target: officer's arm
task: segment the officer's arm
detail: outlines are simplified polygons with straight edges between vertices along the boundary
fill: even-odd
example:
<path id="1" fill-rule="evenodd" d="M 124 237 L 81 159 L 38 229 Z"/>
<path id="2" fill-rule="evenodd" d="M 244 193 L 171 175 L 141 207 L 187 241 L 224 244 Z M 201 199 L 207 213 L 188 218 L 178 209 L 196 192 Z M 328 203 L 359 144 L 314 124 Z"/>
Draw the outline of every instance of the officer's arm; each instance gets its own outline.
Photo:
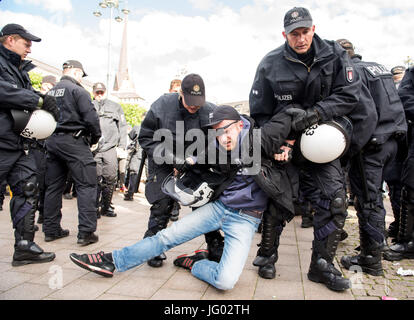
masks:
<path id="1" fill-rule="evenodd" d="M 154 150 L 160 142 L 153 139 L 155 131 L 159 129 L 157 117 L 153 113 L 152 109 L 150 109 L 141 124 L 141 128 L 140 129 L 138 138 L 139 144 L 144 150 L 148 156 L 153 157 Z"/>
<path id="2" fill-rule="evenodd" d="M 406 72 L 400 85 L 398 91 L 400 97 L 403 104 L 407 120 L 414 121 L 414 69 L 410 69 L 410 70 Z"/>
<path id="3" fill-rule="evenodd" d="M 98 139 L 101 137 L 101 131 L 98 113 L 97 112 L 91 100 L 89 93 L 83 89 L 79 89 L 77 93 L 74 96 L 77 104 L 79 108 L 79 111 L 85 124 L 87 130 L 89 134 L 91 134 L 93 138 Z"/>
<path id="4" fill-rule="evenodd" d="M 357 105 L 359 100 L 359 96 L 361 88 L 361 78 L 350 60 L 346 51 L 342 50 L 340 51 L 336 50 L 340 56 L 336 61 L 336 73 L 332 76 L 334 77 L 333 84 L 330 95 L 324 99 L 316 103 L 315 107 L 322 121 L 332 120 L 333 117 L 350 114 Z"/>
<path id="5" fill-rule="evenodd" d="M 22 88 L 14 88 L 11 84 L 7 82 L 2 79 L 0 73 L 0 108 L 9 109 L 18 109 L 35 110 L 38 106 L 40 97 L 33 91 L 28 89 Z"/>
<path id="6" fill-rule="evenodd" d="M 269 157 L 273 158 L 273 155 L 278 152 L 280 148 L 285 142 L 291 130 L 291 117 L 284 112 L 280 112 L 274 116 L 267 122 L 263 126 L 261 129 L 261 143 L 262 151 Z"/>
<path id="7" fill-rule="evenodd" d="M 259 64 L 255 77 L 250 93 L 249 98 L 250 116 L 254 119 L 257 125 L 262 126 L 273 116 L 276 106 L 278 102 L 274 97 L 274 93 L 268 81 L 264 75 L 264 69 Z"/>

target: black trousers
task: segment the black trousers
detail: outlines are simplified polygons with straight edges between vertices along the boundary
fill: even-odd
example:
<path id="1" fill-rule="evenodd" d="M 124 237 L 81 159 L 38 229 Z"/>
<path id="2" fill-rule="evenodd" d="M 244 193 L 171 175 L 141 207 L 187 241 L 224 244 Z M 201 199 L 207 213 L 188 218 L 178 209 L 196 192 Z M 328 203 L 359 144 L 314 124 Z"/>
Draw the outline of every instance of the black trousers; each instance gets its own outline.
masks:
<path id="1" fill-rule="evenodd" d="M 35 159 L 37 170 L 37 177 L 39 192 L 38 204 L 38 208 L 37 208 L 42 215 L 44 207 L 45 188 L 45 184 L 46 164 L 46 154 L 45 150 L 39 149 L 35 149 L 32 151 Z"/>
<path id="2" fill-rule="evenodd" d="M 50 136 L 46 143 L 48 154 L 47 153 L 46 174 L 45 180 L 46 184 L 43 231 L 47 234 L 53 234 L 59 230 L 62 216 L 61 210 L 62 206 L 62 198 L 63 192 L 67 178 L 68 171 L 70 170 L 77 194 L 78 216 L 78 226 L 79 232 L 92 232 L 96 231 L 97 223 L 96 203 L 97 191 L 97 180 L 96 163 L 90 150 L 89 145 L 81 138 L 76 139 L 69 133 L 65 134 L 61 133 Z"/>
<path id="3" fill-rule="evenodd" d="M 402 183 L 407 186 L 414 190 L 414 130 L 412 127 L 410 131 L 411 133 L 409 139 L 409 144 L 408 155 L 406 159 L 403 164 L 402 177 Z"/>
<path id="4" fill-rule="evenodd" d="M 358 213 L 360 221 L 364 223 L 364 229 L 369 235 L 373 239 L 380 243 L 384 240 L 385 222 L 385 217 L 386 213 L 383 202 L 382 193 L 382 186 L 384 179 L 384 174 L 385 170 L 395 159 L 398 147 L 397 142 L 394 138 L 391 138 L 386 142 L 377 150 L 363 150 L 360 155 L 355 156 L 351 161 L 351 166 L 349 172 L 350 183 L 352 192 L 356 195 L 357 202 L 355 207 Z"/>
<path id="5" fill-rule="evenodd" d="M 26 197 L 23 191 L 24 185 L 29 182 L 37 184 L 36 171 L 36 163 L 32 152 L 30 152 L 26 155 L 23 151 L 15 151 L 1 150 L 0 148 L 0 181 L 7 181 L 11 189 L 13 196 L 10 202 L 10 209 L 11 217 L 15 231 L 16 240 L 20 240 L 24 233 L 33 232 L 30 230 L 24 230 L 25 227 L 23 221 L 26 215 L 33 212 L 37 209 L 31 200 Z"/>
<path id="6" fill-rule="evenodd" d="M 339 160 L 335 160 L 328 163 L 320 164 L 309 162 L 305 162 L 302 166 L 302 171 L 300 175 L 300 189 L 303 197 L 310 200 L 313 208 L 315 209 L 314 220 L 314 229 L 315 237 L 321 240 L 327 236 L 333 231 L 332 227 L 333 214 L 331 209 L 332 201 L 338 198 L 345 200 L 344 174 Z"/>

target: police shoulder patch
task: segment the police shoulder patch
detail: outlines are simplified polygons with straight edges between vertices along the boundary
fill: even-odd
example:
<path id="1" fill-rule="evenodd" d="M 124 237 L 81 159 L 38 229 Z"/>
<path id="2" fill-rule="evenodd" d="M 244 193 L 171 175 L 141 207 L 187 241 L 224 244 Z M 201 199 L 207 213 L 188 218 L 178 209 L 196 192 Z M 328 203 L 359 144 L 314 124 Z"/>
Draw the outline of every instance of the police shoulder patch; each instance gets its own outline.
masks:
<path id="1" fill-rule="evenodd" d="M 346 67 L 346 78 L 349 83 L 352 83 L 354 80 L 354 68 L 352 67 Z"/>

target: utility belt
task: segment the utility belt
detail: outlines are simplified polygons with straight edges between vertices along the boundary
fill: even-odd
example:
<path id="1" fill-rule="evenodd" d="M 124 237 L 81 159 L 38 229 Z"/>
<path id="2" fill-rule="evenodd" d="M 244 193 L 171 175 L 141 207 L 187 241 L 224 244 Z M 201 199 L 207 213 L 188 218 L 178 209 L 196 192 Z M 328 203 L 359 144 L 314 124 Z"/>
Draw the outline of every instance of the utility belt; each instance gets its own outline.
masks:
<path id="1" fill-rule="evenodd" d="M 84 129 L 72 130 L 65 130 L 62 129 L 55 131 L 54 135 L 71 135 L 76 139 L 80 138 L 81 137 L 87 136 L 87 135 Z"/>

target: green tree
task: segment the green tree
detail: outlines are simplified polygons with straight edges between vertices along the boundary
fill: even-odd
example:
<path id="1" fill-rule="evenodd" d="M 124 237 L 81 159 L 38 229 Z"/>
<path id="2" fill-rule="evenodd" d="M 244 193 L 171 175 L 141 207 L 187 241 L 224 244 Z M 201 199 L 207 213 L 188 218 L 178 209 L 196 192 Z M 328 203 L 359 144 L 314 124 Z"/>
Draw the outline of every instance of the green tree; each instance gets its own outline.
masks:
<path id="1" fill-rule="evenodd" d="M 29 76 L 30 76 L 31 83 L 34 89 L 39 91 L 41 88 L 42 81 L 43 77 L 41 74 L 34 72 L 29 72 Z"/>
<path id="2" fill-rule="evenodd" d="M 145 112 L 148 111 L 143 107 L 138 106 L 140 105 L 135 104 L 121 103 L 121 108 L 122 106 L 126 119 L 127 123 L 133 127 L 136 125 L 139 125 L 142 121 L 144 117 Z"/>

